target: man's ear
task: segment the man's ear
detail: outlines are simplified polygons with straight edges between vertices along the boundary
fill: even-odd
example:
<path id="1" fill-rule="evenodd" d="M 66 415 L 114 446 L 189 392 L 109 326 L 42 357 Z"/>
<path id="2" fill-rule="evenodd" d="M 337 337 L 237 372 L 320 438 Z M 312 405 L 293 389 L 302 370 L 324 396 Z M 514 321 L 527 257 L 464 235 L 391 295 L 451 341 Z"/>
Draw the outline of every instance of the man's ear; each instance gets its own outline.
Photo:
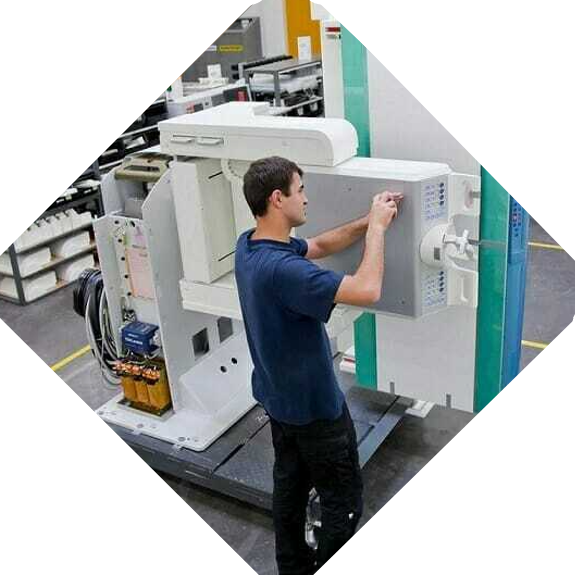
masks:
<path id="1" fill-rule="evenodd" d="M 270 196 L 269 200 L 270 202 L 274 207 L 279 209 L 281 207 L 282 199 L 282 194 L 281 190 L 277 189 L 275 189 Z"/>

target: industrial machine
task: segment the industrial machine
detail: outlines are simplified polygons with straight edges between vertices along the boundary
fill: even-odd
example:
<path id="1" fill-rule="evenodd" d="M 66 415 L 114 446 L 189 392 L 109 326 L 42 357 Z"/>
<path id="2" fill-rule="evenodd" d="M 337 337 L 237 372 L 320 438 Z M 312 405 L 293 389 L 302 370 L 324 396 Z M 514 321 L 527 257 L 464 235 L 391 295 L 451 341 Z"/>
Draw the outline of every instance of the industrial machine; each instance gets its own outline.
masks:
<path id="1" fill-rule="evenodd" d="M 356 157 L 358 141 L 354 127 L 344 119 L 278 117 L 269 114 L 269 103 L 235 102 L 160 122 L 161 160 L 168 169 L 142 170 L 124 166 L 109 173 L 101 183 L 105 215 L 94 224 L 104 288 L 97 306 L 103 327 L 92 339 L 114 358 L 106 367 L 121 379 L 122 392 L 97 411 L 152 466 L 268 508 L 271 503 L 271 471 L 273 462 L 267 417 L 251 398 L 251 367 L 233 272 L 236 237 L 255 224 L 242 194 L 242 178 L 251 161 L 269 155 L 285 156 L 302 166 L 309 203 L 308 222 L 295 232 L 307 238 L 368 212 L 373 196 L 384 189 L 404 192 L 399 220 L 386 237 L 386 275 L 382 299 L 371 307 L 371 311 L 402 322 L 415 323 L 454 306 L 475 310 L 478 290 L 477 251 L 479 207 L 479 179 L 475 176 L 453 173 L 447 164 Z M 352 387 L 345 390 L 358 433 L 361 463 L 365 463 L 398 422 L 414 399 L 436 399 L 431 397 L 401 398 L 396 395 Z M 363 253 L 361 243 L 320 264 L 353 274 Z M 327 329 L 333 339 L 350 327 L 363 310 L 337 306 Z M 454 404 L 467 405 L 466 393 L 434 384 Z"/>
<path id="2" fill-rule="evenodd" d="M 240 70 L 249 86 L 252 100 L 269 102 L 284 115 L 314 117 L 323 115 L 322 74 L 322 58 L 318 55 L 308 60 L 300 60 L 284 55 L 244 63 L 239 65 Z"/>
<path id="3" fill-rule="evenodd" d="M 233 101 L 247 101 L 249 98 L 247 83 L 242 79 L 230 84 L 226 79 L 221 78 L 217 79 L 202 78 L 199 82 L 182 84 L 182 95 L 178 97 L 170 96 L 167 102 L 168 117 L 178 116 L 187 113 L 192 113 Z"/>

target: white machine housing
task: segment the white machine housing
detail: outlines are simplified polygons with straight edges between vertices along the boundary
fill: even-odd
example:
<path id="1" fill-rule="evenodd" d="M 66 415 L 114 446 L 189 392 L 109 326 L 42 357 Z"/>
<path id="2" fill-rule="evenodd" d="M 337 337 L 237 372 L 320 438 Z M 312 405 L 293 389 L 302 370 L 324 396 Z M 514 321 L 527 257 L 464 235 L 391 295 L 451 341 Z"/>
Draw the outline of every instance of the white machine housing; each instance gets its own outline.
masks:
<path id="1" fill-rule="evenodd" d="M 241 177 L 249 165 L 246 159 L 279 153 L 301 165 L 305 172 L 304 179 L 309 200 L 307 223 L 296 231 L 304 237 L 310 237 L 368 213 L 374 195 L 384 189 L 402 192 L 405 198 L 401 206 L 401 225 L 392 226 L 386 237 L 386 275 L 383 298 L 370 308 L 376 311 L 416 318 L 452 305 L 477 306 L 477 253 L 471 242 L 478 237 L 479 201 L 478 197 L 479 179 L 472 176 L 454 174 L 446 164 L 354 157 L 358 138 L 353 138 L 353 155 L 347 135 L 355 130 L 347 121 L 338 119 L 266 117 L 262 115 L 267 105 L 234 104 L 170 120 L 159 124 L 163 145 L 180 153 L 173 167 L 174 191 L 184 271 L 181 287 L 184 308 L 196 311 L 220 313 L 239 319 L 240 313 L 233 273 L 236 237 L 254 225 L 241 191 Z M 364 243 L 359 243 L 319 264 L 353 275 L 361 260 Z M 207 147 L 208 158 L 197 158 L 198 147 Z M 217 144 L 197 143 L 215 135 L 219 138 Z M 301 152 L 311 147 L 315 152 L 307 156 Z M 302 147 L 302 140 L 314 144 Z M 345 158 L 334 164 L 335 158 Z"/>
<path id="2" fill-rule="evenodd" d="M 252 161 L 258 158 L 275 155 L 286 156 L 293 161 L 306 165 L 334 166 L 354 156 L 358 145 L 357 133 L 350 123 L 340 119 L 327 121 L 322 118 L 288 118 L 269 115 L 269 103 L 248 103 L 232 102 L 215 108 L 166 120 L 160 123 L 160 144 L 163 152 L 177 156 L 213 158 Z"/>
<path id="3" fill-rule="evenodd" d="M 95 222 L 94 227 L 100 260 L 117 347 L 121 349 L 121 326 L 134 319 L 157 325 L 160 333 L 160 356 L 165 360 L 173 408 L 162 416 L 149 414 L 124 405 L 122 393 L 98 409 L 98 414 L 107 422 L 183 447 L 197 451 L 205 449 L 255 405 L 251 390 L 251 363 L 242 323 L 227 317 L 190 312 L 182 308 L 179 281 L 184 276 L 172 190 L 171 171 L 168 170 L 147 194 L 140 182 L 115 179 L 115 170 L 106 175 L 102 183 L 102 192 L 106 215 Z"/>
<path id="4" fill-rule="evenodd" d="M 353 127 L 343 119 L 267 117 L 268 104 L 232 103 L 159 123 L 162 152 L 174 156 L 170 168 L 150 190 L 145 190 L 141 183 L 116 179 L 113 171 L 101 183 L 106 215 L 95 223 L 95 233 L 118 346 L 121 326 L 133 317 L 160 326 L 161 353 L 166 363 L 174 409 L 160 418 L 124 406 L 119 395 L 97 411 L 106 421 L 195 450 L 205 449 L 256 404 L 251 394 L 251 364 L 241 317 L 233 267 L 236 237 L 255 224 L 242 194 L 242 177 L 252 160 L 275 154 L 290 158 L 304 168 L 307 194 L 310 198 L 309 220 L 300 231 L 309 237 L 367 212 L 374 194 L 384 189 L 402 191 L 405 197 L 400 216 L 386 238 L 386 279 L 382 299 L 372 309 L 403 321 L 425 316 L 454 304 L 476 307 L 477 259 L 472 239 L 476 238 L 479 209 L 477 177 L 455 174 L 444 164 L 356 158 L 357 136 Z M 327 332 L 333 337 L 348 327 L 363 310 L 337 306 Z M 362 249 L 359 245 L 323 264 L 352 274 L 359 264 Z"/>

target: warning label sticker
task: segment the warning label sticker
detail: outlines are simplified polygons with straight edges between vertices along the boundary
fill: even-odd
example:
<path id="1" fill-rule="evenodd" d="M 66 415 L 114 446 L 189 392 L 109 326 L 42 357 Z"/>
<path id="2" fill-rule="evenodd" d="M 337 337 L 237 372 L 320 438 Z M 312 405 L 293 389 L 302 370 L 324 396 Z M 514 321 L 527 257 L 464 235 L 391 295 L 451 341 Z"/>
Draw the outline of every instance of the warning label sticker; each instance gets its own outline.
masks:
<path id="1" fill-rule="evenodd" d="M 244 50 L 244 46 L 242 45 L 220 45 L 219 48 L 219 52 L 243 52 Z"/>

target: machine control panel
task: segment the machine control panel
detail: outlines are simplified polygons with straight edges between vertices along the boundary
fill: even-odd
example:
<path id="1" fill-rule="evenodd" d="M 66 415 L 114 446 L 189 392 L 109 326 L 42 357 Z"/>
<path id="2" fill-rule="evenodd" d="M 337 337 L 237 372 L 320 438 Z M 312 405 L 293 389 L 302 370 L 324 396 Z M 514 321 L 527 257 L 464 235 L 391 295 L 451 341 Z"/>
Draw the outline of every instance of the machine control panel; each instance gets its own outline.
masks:
<path id="1" fill-rule="evenodd" d="M 448 214 L 448 200 L 447 179 L 442 179 L 438 181 L 423 183 L 421 191 L 421 208 L 422 224 L 421 228 L 424 235 L 432 227 L 447 220 Z M 421 299 L 422 309 L 424 313 L 443 308 L 447 305 L 447 284 L 446 271 L 434 269 L 424 265 L 422 269 L 421 286 Z"/>
<path id="2" fill-rule="evenodd" d="M 302 238 L 311 237 L 365 215 L 369 212 L 374 195 L 385 190 L 402 193 L 405 197 L 400 205 L 397 219 L 385 234 L 385 273 L 381 300 L 369 308 L 377 311 L 400 316 L 416 318 L 441 310 L 452 304 L 475 305 L 476 267 L 470 257 L 471 249 L 463 250 L 461 258 L 467 260 L 465 270 L 452 265 L 451 255 L 455 248 L 447 249 L 447 230 L 451 230 L 452 210 L 459 209 L 463 186 L 458 184 L 458 177 L 444 164 L 396 161 L 371 158 L 353 158 L 330 171 L 310 168 L 304 170 L 304 181 L 309 201 L 307 211 L 309 221 L 296 231 Z M 354 274 L 360 265 L 364 249 L 364 241 L 360 241 L 344 251 L 319 262 L 323 267 L 348 274 Z M 425 258 L 420 247 L 425 237 L 433 241 L 426 243 Z M 452 242 L 465 240 L 454 234 Z M 465 283 L 456 279 L 465 272 Z M 465 292 L 463 296 L 457 292 L 463 284 Z"/>
<path id="3" fill-rule="evenodd" d="M 447 303 L 447 285 L 446 270 L 430 270 L 425 272 L 422 281 L 422 299 L 424 311 L 431 310 L 437 308 L 444 307 Z"/>
<path id="4" fill-rule="evenodd" d="M 448 210 L 447 203 L 447 188 L 445 180 L 433 183 L 427 183 L 423 186 L 422 197 L 422 211 L 425 222 L 432 222 L 434 223 L 447 217 Z"/>

